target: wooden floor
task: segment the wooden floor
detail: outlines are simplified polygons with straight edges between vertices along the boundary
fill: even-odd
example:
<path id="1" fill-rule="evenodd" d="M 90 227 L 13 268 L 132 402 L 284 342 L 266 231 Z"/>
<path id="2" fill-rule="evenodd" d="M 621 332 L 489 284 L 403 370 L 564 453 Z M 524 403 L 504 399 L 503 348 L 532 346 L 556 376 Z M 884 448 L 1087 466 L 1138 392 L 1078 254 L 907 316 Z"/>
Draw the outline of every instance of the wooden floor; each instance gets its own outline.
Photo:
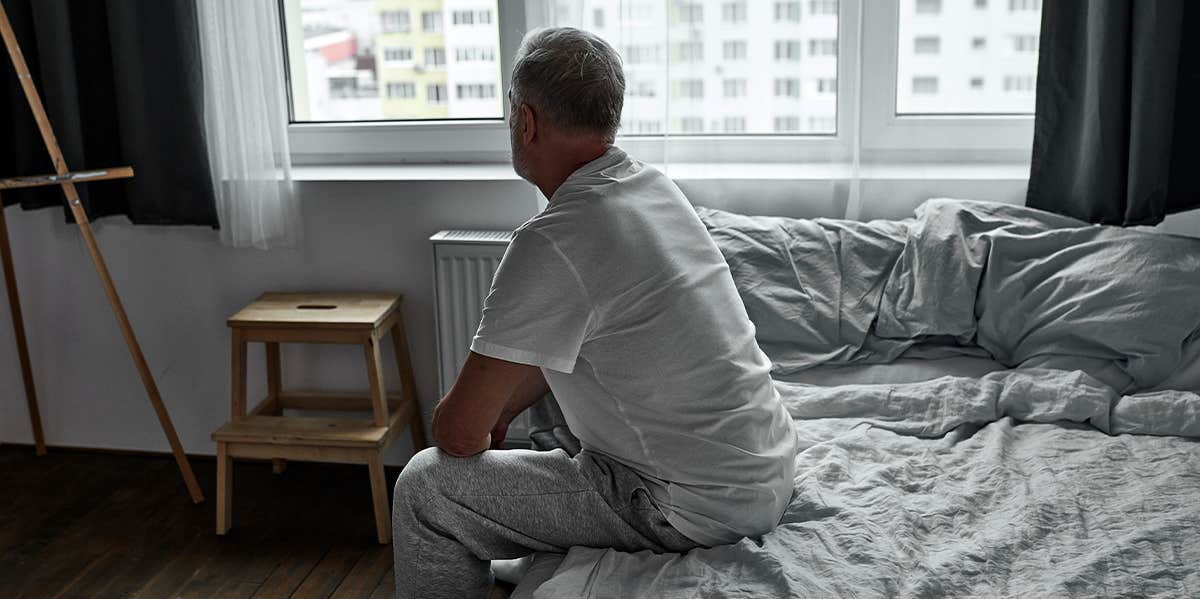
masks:
<path id="1" fill-rule="evenodd" d="M 0 445 L 0 597 L 392 597 L 394 588 L 391 546 L 380 546 L 375 539 L 367 470 L 362 466 L 290 463 L 282 476 L 273 475 L 269 463 L 235 461 L 233 528 L 225 538 L 214 535 L 214 460 L 194 457 L 192 463 L 209 500 L 193 505 L 170 457 L 119 455 L 52 449 L 47 456 L 36 458 L 29 446 Z M 490 597 L 507 597 L 508 592 L 497 587 Z M 399 470 L 388 470 L 389 490 Z"/>

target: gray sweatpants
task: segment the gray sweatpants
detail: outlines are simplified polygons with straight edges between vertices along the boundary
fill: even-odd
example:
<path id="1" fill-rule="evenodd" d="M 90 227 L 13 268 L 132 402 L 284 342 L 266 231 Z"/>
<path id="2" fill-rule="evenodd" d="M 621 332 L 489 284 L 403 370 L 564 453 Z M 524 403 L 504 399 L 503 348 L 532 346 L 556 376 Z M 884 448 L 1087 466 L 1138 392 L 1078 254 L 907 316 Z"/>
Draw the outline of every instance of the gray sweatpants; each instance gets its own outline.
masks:
<path id="1" fill-rule="evenodd" d="M 657 508 L 640 478 L 631 470 L 604 456 L 583 451 L 573 458 L 561 449 L 550 451 L 509 450 L 489 451 L 467 458 L 456 458 L 431 447 L 418 453 L 405 467 L 396 483 L 392 520 L 397 597 L 429 599 L 486 597 L 493 582 L 489 560 L 518 558 L 534 552 L 565 552 L 571 546 L 613 548 L 625 551 L 684 552 L 699 545 L 674 529 Z"/>

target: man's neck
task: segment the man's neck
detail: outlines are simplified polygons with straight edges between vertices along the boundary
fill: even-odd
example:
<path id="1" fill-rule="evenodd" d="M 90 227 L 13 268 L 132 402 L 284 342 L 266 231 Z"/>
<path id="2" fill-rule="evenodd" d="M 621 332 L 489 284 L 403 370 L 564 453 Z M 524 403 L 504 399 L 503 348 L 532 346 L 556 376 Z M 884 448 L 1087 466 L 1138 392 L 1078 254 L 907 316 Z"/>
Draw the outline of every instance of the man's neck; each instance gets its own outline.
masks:
<path id="1" fill-rule="evenodd" d="M 594 147 L 587 150 L 582 150 L 570 153 L 570 159 L 561 159 L 552 166 L 547 174 L 541 177 L 534 183 L 547 199 L 551 199 L 559 187 L 575 172 L 580 168 L 604 155 L 612 145 L 607 145 L 598 148 Z"/>

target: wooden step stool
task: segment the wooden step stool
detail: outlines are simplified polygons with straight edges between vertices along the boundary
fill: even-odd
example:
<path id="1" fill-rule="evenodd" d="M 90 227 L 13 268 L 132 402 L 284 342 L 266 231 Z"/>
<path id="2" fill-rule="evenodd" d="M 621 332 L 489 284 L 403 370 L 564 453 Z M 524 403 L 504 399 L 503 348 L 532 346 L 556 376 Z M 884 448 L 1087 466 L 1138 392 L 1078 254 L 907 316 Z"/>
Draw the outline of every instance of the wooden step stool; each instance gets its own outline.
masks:
<path id="1" fill-rule="evenodd" d="M 232 523 L 232 458 L 273 459 L 275 473 L 283 472 L 284 459 L 368 465 L 378 540 L 383 545 L 391 542 L 390 510 L 382 457 L 388 445 L 407 424 L 416 452 L 425 447 L 422 416 L 417 401 L 409 352 L 400 308 L 402 297 L 394 293 L 267 293 L 227 320 L 232 333 L 232 419 L 211 435 L 217 443 L 217 534 L 226 534 Z M 280 343 L 356 344 L 364 348 L 370 393 L 349 393 L 284 391 L 281 387 Z M 246 413 L 246 345 L 252 341 L 265 343 L 268 397 Z M 385 393 L 380 342 L 390 332 L 402 384 L 402 395 Z M 283 410 L 371 411 L 372 419 L 284 416 Z"/>

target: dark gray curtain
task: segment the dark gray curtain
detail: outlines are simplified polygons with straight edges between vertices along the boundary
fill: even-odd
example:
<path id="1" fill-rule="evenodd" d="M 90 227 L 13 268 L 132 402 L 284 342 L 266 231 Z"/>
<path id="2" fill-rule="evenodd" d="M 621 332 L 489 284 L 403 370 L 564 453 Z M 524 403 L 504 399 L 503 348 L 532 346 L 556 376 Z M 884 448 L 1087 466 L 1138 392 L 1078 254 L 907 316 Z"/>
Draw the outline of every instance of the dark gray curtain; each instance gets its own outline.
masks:
<path id="1" fill-rule="evenodd" d="M 126 165 L 134 166 L 136 176 L 131 180 L 82 184 L 78 187 L 90 218 L 123 214 L 136 224 L 218 225 L 204 137 L 203 90 L 196 12 L 193 0 L 0 0 L 6 8 L 70 169 L 79 170 Z M 0 122 L 6 124 L 0 137 L 0 177 L 50 173 L 54 171 L 8 57 L 0 53 Z M 64 205 L 61 191 L 55 187 L 4 192 L 4 204 L 19 203 L 27 209 Z"/>
<path id="2" fill-rule="evenodd" d="M 1200 206 L 1200 43 L 1200 0 L 1047 0 L 1043 3 L 1033 151 L 1027 205 L 1097 223 L 1120 225 L 1156 224 L 1170 213 Z"/>

